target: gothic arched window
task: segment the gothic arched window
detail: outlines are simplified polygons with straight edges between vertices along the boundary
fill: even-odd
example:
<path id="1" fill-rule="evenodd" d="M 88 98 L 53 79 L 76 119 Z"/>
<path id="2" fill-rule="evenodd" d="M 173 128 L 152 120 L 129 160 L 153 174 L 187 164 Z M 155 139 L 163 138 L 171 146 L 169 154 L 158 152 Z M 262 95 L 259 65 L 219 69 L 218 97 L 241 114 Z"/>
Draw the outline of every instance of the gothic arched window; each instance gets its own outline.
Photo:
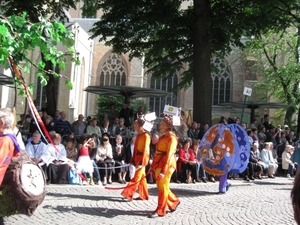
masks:
<path id="1" fill-rule="evenodd" d="M 229 68 L 226 63 L 225 61 L 215 57 L 215 58 L 211 59 L 214 66 L 214 70 L 211 74 L 213 86 L 213 91 L 212 89 L 213 94 L 212 98 L 213 105 L 215 105 L 226 102 L 230 102 L 231 98 L 231 74 Z"/>
<path id="2" fill-rule="evenodd" d="M 164 105 L 168 105 L 177 106 L 177 97 L 178 93 L 177 91 L 173 91 L 169 96 L 163 97 L 151 97 L 149 102 L 150 108 L 151 111 L 155 111 L 157 116 L 160 117 L 162 112 L 163 112 L 164 106 Z M 159 90 L 168 91 L 172 90 L 178 83 L 178 77 L 175 73 L 175 75 L 166 79 L 154 79 L 151 75 L 151 79 L 150 88 Z"/>
<path id="3" fill-rule="evenodd" d="M 126 85 L 126 67 L 124 62 L 119 55 L 115 54 L 116 53 L 111 53 L 111 54 L 106 57 L 108 58 L 105 58 L 101 67 L 100 74 L 100 85 L 103 86 L 119 86 Z"/>

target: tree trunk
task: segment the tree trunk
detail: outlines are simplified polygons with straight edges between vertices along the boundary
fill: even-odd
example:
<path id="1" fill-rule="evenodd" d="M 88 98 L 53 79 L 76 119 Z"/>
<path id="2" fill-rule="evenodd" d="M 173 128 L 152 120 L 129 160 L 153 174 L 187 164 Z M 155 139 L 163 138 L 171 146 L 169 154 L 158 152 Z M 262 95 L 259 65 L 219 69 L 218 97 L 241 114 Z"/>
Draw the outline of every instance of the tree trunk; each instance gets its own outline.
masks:
<path id="1" fill-rule="evenodd" d="M 193 31 L 194 48 L 193 55 L 193 89 L 193 120 L 199 122 L 203 125 L 207 123 L 211 126 L 212 114 L 212 90 L 211 67 L 211 54 L 210 31 L 210 0 L 194 0 L 194 9 L 195 17 Z"/>
<path id="2" fill-rule="evenodd" d="M 300 131 L 300 104 L 298 110 L 297 124 L 297 135 Z M 298 135 L 297 136 L 298 138 Z"/>
<path id="3" fill-rule="evenodd" d="M 294 107 L 289 107 L 286 112 L 284 123 L 290 125 L 292 124 L 290 124 L 292 120 L 292 116 L 294 115 L 296 111 Z"/>
<path id="4" fill-rule="evenodd" d="M 55 114 L 56 109 L 56 105 L 57 101 L 56 102 L 55 93 L 58 91 L 56 90 L 55 89 L 55 80 L 53 74 L 49 75 L 49 79 L 47 85 L 45 86 L 47 99 L 47 113 L 52 116 L 56 115 Z M 50 61 L 46 62 L 45 70 L 50 71 L 48 70 L 53 70 L 53 65 Z"/>

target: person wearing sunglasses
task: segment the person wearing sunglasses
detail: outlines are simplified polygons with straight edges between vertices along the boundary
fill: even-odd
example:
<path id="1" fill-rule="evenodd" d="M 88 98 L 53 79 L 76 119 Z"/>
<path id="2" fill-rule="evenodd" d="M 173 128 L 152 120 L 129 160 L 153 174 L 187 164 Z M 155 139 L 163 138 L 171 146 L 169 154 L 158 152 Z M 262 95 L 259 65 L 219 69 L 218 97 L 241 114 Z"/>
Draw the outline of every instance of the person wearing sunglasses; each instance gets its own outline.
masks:
<path id="1" fill-rule="evenodd" d="M 111 184 L 112 182 L 112 168 L 114 165 L 113 155 L 112 151 L 112 147 L 109 141 L 110 136 L 109 135 L 108 133 L 103 133 L 100 144 L 97 149 L 97 153 L 96 158 L 97 164 L 100 168 L 100 173 L 102 177 L 103 174 L 103 185 Z"/>

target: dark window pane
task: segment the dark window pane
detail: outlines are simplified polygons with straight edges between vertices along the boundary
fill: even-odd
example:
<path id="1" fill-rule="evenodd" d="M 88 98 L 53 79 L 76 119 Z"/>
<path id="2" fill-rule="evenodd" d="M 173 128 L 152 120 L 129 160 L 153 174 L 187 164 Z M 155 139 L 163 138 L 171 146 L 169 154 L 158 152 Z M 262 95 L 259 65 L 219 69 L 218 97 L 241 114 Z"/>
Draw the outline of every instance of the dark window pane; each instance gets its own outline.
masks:
<path id="1" fill-rule="evenodd" d="M 224 60 L 217 58 L 213 58 L 212 61 L 214 68 L 216 68 L 212 73 L 211 75 L 213 83 L 213 99 L 212 101 L 214 105 L 225 102 L 229 102 L 231 99 L 231 76 L 229 68 Z"/>
<path id="2" fill-rule="evenodd" d="M 174 91 L 170 96 L 166 97 L 160 97 L 150 98 L 149 105 L 150 103 L 150 109 L 154 111 L 155 111 L 157 116 L 162 116 L 162 114 L 165 104 L 174 105 L 172 106 L 177 106 L 177 96 L 178 92 Z M 170 77 L 167 79 L 159 79 L 155 80 L 155 79 L 151 77 L 150 86 L 150 88 L 163 90 L 167 91 L 172 90 L 174 86 L 178 84 L 178 80 L 177 75 L 172 76 L 174 77 Z"/>
<path id="3" fill-rule="evenodd" d="M 119 55 L 118 55 L 114 53 L 110 53 L 104 61 L 100 71 L 100 85 L 106 85 L 104 86 L 115 85 L 119 86 L 122 85 L 126 85 L 126 69 L 125 64 Z"/>

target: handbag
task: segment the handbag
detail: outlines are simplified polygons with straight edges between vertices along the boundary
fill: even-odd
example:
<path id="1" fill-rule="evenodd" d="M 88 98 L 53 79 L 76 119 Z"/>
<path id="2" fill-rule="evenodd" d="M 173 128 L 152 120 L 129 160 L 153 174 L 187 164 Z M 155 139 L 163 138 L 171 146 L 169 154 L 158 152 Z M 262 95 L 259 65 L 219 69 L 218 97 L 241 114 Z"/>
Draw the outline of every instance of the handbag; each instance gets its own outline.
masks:
<path id="1" fill-rule="evenodd" d="M 105 158 L 104 161 L 106 163 L 110 163 L 114 164 L 114 159 L 109 158 Z"/>
<path id="2" fill-rule="evenodd" d="M 73 168 L 72 167 L 69 171 L 69 180 L 70 184 L 79 184 L 80 182 L 80 178 L 79 176 Z"/>

